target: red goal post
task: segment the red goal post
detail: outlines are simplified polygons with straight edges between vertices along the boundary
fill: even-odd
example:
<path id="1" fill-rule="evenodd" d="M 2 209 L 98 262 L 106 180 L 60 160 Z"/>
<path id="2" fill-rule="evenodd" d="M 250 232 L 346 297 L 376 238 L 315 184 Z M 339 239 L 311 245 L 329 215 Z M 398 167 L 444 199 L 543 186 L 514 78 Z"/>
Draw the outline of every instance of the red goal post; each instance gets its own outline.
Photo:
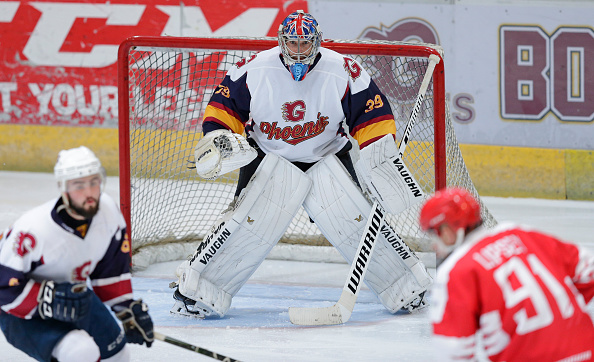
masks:
<path id="1" fill-rule="evenodd" d="M 131 37 L 119 46 L 118 67 L 120 193 L 121 209 L 128 224 L 134 254 L 145 248 L 159 261 L 181 257 L 194 247 L 192 243 L 201 239 L 231 201 L 237 176 L 235 171 L 214 181 L 204 180 L 186 166 L 193 157 L 193 148 L 201 136 L 202 114 L 210 96 L 229 68 L 258 52 L 279 45 L 274 38 L 193 38 L 171 37 Z M 435 54 L 442 59 L 436 67 L 404 157 L 409 169 L 427 194 L 450 185 L 463 186 L 478 196 L 463 162 L 446 102 L 443 53 L 439 46 L 428 44 L 363 40 L 326 40 L 321 45 L 358 60 L 368 71 L 390 102 L 397 124 L 399 141 L 415 101 L 430 55 Z M 428 251 L 427 239 L 417 226 L 418 206 L 397 215 L 389 215 L 389 222 L 412 248 L 421 251 Z M 283 243 L 303 243 L 311 245 L 326 245 L 324 238 L 302 209 L 282 239 Z M 496 223 L 484 205 L 482 213 L 490 225 Z"/>

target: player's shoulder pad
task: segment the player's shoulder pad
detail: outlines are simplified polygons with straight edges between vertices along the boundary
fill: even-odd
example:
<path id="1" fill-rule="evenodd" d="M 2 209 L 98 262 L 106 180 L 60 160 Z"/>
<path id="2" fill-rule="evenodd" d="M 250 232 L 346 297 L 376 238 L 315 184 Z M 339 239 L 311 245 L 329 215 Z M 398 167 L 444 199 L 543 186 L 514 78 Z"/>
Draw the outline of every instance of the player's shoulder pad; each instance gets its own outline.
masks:
<path id="1" fill-rule="evenodd" d="M 322 56 L 321 60 L 316 67 L 320 66 L 320 70 L 332 73 L 347 80 L 352 94 L 357 93 L 368 88 L 370 83 L 371 77 L 362 65 L 356 59 L 349 55 L 344 55 L 329 49 L 321 47 L 320 52 Z"/>
<path id="2" fill-rule="evenodd" d="M 53 221 L 51 217 L 52 210 L 59 198 L 55 198 L 41 205 L 35 207 L 29 210 L 22 215 L 5 231 L 4 238 L 13 243 L 13 251 L 22 257 L 29 256 L 35 258 L 41 255 L 39 250 L 42 250 L 42 246 L 46 239 L 46 236 L 51 234 L 53 229 Z"/>
<path id="3" fill-rule="evenodd" d="M 242 59 L 232 65 L 230 70 L 228 71 L 228 75 L 232 81 L 236 81 L 249 71 L 256 68 L 265 67 L 281 67 L 282 65 L 279 55 L 281 54 L 278 46 L 273 48 L 260 52 Z"/>
<path id="4" fill-rule="evenodd" d="M 50 200 L 27 211 L 23 214 L 15 221 L 13 225 L 13 229 L 31 230 L 46 226 L 47 222 L 51 221 L 51 213 L 59 198 L 55 198 Z"/>

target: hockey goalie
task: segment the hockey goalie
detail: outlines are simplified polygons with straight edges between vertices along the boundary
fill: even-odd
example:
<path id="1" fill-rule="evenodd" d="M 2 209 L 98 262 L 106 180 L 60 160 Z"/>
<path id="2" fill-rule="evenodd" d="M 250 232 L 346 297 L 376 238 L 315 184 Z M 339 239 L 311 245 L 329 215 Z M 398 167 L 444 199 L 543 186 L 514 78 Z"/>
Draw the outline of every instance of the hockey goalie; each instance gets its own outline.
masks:
<path id="1" fill-rule="evenodd" d="M 309 14 L 299 11 L 289 15 L 279 26 L 278 46 L 238 62 L 227 74 L 212 96 L 205 111 L 203 125 L 204 136 L 195 147 L 195 169 L 202 178 L 212 179 L 240 167 L 240 172 L 234 201 L 200 244 L 192 257 L 177 268 L 178 282 L 174 294 L 175 304 L 171 312 L 203 318 L 212 315 L 224 316 L 229 309 L 234 296 L 258 267 L 284 233 L 301 206 L 329 241 L 350 264 L 353 260 L 365 225 L 372 209 L 370 200 L 377 200 L 389 213 L 398 213 L 422 199 L 422 192 L 409 185 L 416 182 L 411 176 L 402 182 L 402 166 L 395 142 L 396 126 L 389 103 L 371 77 L 356 60 L 320 46 L 322 37 L 317 21 Z M 402 309 L 412 311 L 425 305 L 424 294 L 432 280 L 421 261 L 395 233 L 386 222 L 379 236 L 365 276 L 365 282 L 389 311 L 395 313 Z M 345 126 L 361 151 L 356 168 L 364 174 L 359 181 L 349 152 L 353 145 L 346 133 Z"/>

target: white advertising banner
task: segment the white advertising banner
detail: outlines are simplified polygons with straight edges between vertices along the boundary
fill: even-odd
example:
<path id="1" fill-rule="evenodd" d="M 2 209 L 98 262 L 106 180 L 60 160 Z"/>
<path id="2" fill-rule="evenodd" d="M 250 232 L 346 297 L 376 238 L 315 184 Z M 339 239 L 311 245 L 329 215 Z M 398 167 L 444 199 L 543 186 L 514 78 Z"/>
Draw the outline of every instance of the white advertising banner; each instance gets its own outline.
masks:
<path id="1" fill-rule="evenodd" d="M 505 4 L 478 5 L 472 4 L 417 4 L 317 1 L 309 1 L 309 10 L 317 19 L 322 27 L 325 38 L 342 39 L 364 38 L 437 43 L 445 50 L 446 89 L 458 139 L 460 143 L 571 149 L 594 149 L 594 32 L 592 25 L 593 3 L 554 2 L 537 6 Z"/>

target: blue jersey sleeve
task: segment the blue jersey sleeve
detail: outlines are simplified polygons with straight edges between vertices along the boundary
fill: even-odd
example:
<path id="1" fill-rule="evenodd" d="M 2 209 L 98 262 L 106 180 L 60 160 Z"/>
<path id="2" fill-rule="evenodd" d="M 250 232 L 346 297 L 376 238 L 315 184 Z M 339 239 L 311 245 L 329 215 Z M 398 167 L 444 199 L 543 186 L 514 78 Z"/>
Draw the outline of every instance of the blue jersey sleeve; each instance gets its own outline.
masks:
<path id="1" fill-rule="evenodd" d="M 394 119 L 390 105 L 387 99 L 373 80 L 371 78 L 368 88 L 362 91 L 352 94 L 351 89 L 348 89 L 342 101 L 342 107 L 345 114 L 345 120 L 349 128 L 351 136 L 359 143 L 360 149 L 388 134 L 396 135 L 396 128 Z"/>
<path id="2" fill-rule="evenodd" d="M 130 254 L 130 241 L 125 228 L 118 231 L 112 238 L 109 246 L 104 256 L 99 262 L 89 277 L 94 290 L 97 295 L 102 301 L 111 306 L 132 299 L 132 290 L 130 268 L 131 261 Z"/>
<path id="3" fill-rule="evenodd" d="M 225 128 L 239 134 L 244 133 L 245 123 L 249 120 L 251 96 L 246 84 L 247 73 L 245 73 L 234 82 L 228 74 L 217 88 L 211 98 L 206 108 L 202 128 L 204 133 L 219 129 Z"/>

